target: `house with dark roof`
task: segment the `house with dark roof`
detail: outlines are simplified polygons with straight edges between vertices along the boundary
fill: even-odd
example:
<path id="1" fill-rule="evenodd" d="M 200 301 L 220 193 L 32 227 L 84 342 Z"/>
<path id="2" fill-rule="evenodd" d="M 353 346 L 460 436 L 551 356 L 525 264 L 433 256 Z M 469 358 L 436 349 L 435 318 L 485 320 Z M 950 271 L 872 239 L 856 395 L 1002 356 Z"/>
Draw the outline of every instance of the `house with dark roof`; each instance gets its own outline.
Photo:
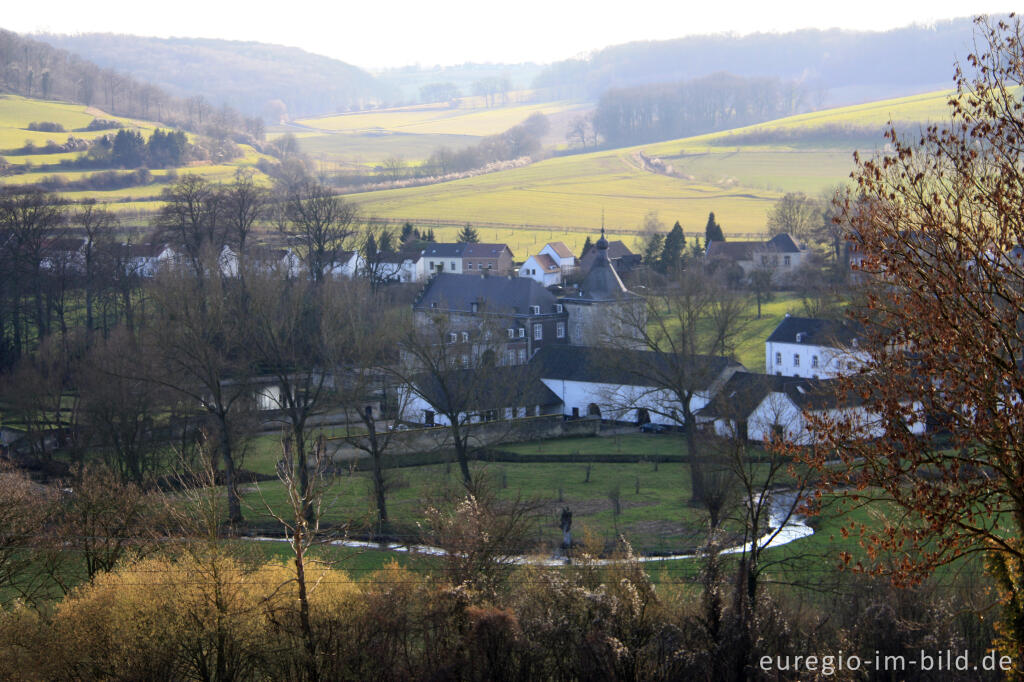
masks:
<path id="1" fill-rule="evenodd" d="M 507 244 L 470 243 L 465 245 L 463 256 L 462 271 L 467 274 L 479 274 L 484 273 L 505 276 L 513 273 L 513 254 Z"/>
<path id="2" fill-rule="evenodd" d="M 698 356 L 683 358 L 647 351 L 574 346 L 549 346 L 540 350 L 531 363 L 540 379 L 561 401 L 565 415 L 570 417 L 595 416 L 610 420 L 637 423 L 679 424 L 683 410 L 676 395 L 666 388 L 665 378 L 682 369 L 691 379 L 690 409 L 696 411 L 704 407 L 718 392 L 733 374 L 744 369 L 738 362 L 721 356 Z"/>
<path id="3" fill-rule="evenodd" d="M 510 275 L 513 271 L 513 255 L 507 244 L 437 243 L 430 245 L 422 251 L 422 256 L 424 260 L 423 269 L 428 276 L 435 273 Z"/>
<path id="4" fill-rule="evenodd" d="M 606 241 L 606 249 L 605 256 L 619 273 L 625 274 L 642 263 L 642 255 L 633 253 L 621 240 Z M 590 270 L 598 256 L 596 244 L 581 254 L 578 265 L 581 272 L 585 273 Z M 602 227 L 601 239 L 604 239 L 604 231 Z"/>
<path id="5" fill-rule="evenodd" d="M 409 383 L 399 388 L 399 402 L 402 421 L 433 426 L 451 426 L 450 415 L 458 415 L 459 423 L 464 424 L 561 414 L 561 400 L 526 366 L 492 367 L 485 370 L 454 370 L 441 377 L 435 374 L 423 373 L 412 377 Z"/>
<path id="6" fill-rule="evenodd" d="M 852 321 L 797 317 L 787 314 L 767 339 L 765 365 L 767 374 L 784 376 L 814 378 L 831 378 L 855 373 L 868 362 L 868 355 L 857 347 L 864 330 Z"/>
<path id="7" fill-rule="evenodd" d="M 736 372 L 709 403 L 697 414 L 699 421 L 712 424 L 716 434 L 725 437 L 739 437 L 761 442 L 778 436 L 790 443 L 808 446 L 822 439 L 814 430 L 814 423 L 819 420 L 849 423 L 861 438 L 876 438 L 884 434 L 886 427 L 877 414 L 868 409 L 861 393 L 835 379 L 817 379 Z M 919 434 L 925 432 L 926 426 L 920 403 L 914 403 L 914 409 L 921 417 L 906 426 L 912 433 Z"/>
<path id="8" fill-rule="evenodd" d="M 498 354 L 498 362 L 505 365 L 525 364 L 536 351 L 547 345 L 568 344 L 568 315 L 564 306 L 543 286 L 534 280 L 526 278 L 441 273 L 434 276 L 416 298 L 412 307 L 418 325 L 434 324 L 441 315 L 449 332 L 457 337 L 453 342 L 461 343 L 463 338 L 475 347 L 469 350 L 474 354 L 484 346 Z M 481 333 L 492 335 L 487 343 L 473 343 L 474 336 Z M 495 335 L 502 340 L 496 343 Z"/>
<path id="9" fill-rule="evenodd" d="M 708 241 L 704 257 L 705 264 L 711 267 L 720 266 L 724 263 L 731 263 L 739 266 L 747 277 L 756 269 L 770 270 L 773 283 L 785 283 L 802 263 L 806 253 L 789 234 L 784 233 L 775 236 L 767 241 Z"/>

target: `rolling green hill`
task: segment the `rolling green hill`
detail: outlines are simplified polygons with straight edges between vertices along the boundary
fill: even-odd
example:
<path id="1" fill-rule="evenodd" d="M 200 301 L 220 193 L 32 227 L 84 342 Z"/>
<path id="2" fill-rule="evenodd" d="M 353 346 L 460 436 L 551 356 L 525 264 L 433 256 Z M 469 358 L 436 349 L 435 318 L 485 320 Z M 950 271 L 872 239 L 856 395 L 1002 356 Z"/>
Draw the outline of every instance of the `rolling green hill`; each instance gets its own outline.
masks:
<path id="1" fill-rule="evenodd" d="M 524 167 L 429 186 L 364 193 L 351 196 L 368 213 L 397 220 L 432 220 L 494 224 L 483 236 L 509 242 L 517 253 L 525 253 L 551 235 L 575 247 L 598 229 L 603 218 L 612 234 L 627 235 L 638 228 L 647 212 L 657 211 L 661 220 L 670 225 L 678 219 L 688 233 L 702 233 L 709 212 L 714 212 L 728 235 L 763 233 L 766 213 L 781 194 L 797 190 L 814 196 L 844 181 L 853 168 L 852 152 L 858 148 L 869 153 L 882 145 L 881 127 L 890 118 L 910 125 L 943 118 L 949 92 L 938 92 L 790 117 L 751 127 L 642 146 L 554 158 Z M 768 139 L 763 143 L 729 145 L 730 141 L 752 132 Z M 655 172 L 643 158 L 662 160 L 665 172 Z"/>

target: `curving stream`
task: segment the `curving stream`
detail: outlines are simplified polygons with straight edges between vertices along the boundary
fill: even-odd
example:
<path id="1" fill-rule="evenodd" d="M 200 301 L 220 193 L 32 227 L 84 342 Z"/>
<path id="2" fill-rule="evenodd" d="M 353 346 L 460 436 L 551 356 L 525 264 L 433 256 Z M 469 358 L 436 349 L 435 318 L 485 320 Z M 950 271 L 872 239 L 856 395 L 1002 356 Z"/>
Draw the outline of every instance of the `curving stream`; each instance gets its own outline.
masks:
<path id="1" fill-rule="evenodd" d="M 806 524 L 804 518 L 793 514 L 785 524 L 781 523 L 794 503 L 791 497 L 784 502 L 773 502 L 770 518 L 771 526 L 765 534 L 757 540 L 759 548 L 778 547 L 813 534 L 814 530 Z M 431 556 L 444 556 L 447 552 L 442 548 L 426 545 L 415 544 L 387 543 L 353 540 L 336 540 L 328 544 L 360 549 L 370 549 L 419 554 Z M 607 565 L 631 560 L 639 562 L 652 562 L 696 558 L 698 554 L 692 553 L 683 554 L 635 556 L 631 559 L 599 559 L 592 562 L 597 565 Z M 515 558 L 513 563 L 524 565 L 551 566 L 564 566 L 568 562 L 565 556 L 544 557 L 529 555 L 522 555 Z M 747 543 L 723 549 L 721 554 L 737 554 L 749 550 L 752 543 Z M 287 542 L 286 538 L 276 538 L 262 536 L 250 538 L 253 542 Z"/>

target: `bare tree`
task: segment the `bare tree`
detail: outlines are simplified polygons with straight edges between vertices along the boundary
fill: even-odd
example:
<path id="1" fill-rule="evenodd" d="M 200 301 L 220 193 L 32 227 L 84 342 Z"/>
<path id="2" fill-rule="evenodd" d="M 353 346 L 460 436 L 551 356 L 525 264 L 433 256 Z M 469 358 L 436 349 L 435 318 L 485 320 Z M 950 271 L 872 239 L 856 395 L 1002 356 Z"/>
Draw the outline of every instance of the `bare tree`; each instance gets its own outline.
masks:
<path id="1" fill-rule="evenodd" d="M 237 301 L 238 291 L 218 276 L 203 280 L 188 268 L 171 268 L 159 274 L 153 287 L 154 319 L 147 327 L 144 343 L 153 350 L 153 361 L 144 376 L 172 389 L 206 413 L 212 421 L 217 437 L 217 453 L 223 463 L 228 502 L 228 519 L 231 524 L 241 521 L 242 515 L 236 472 L 244 450 L 242 446 L 249 424 L 254 392 L 250 380 L 248 336 L 244 333 L 245 313 Z M 217 269 L 216 260 L 208 260 L 201 267 Z"/>
<path id="2" fill-rule="evenodd" d="M 220 189 L 201 176 L 190 174 L 183 177 L 173 186 L 164 190 L 162 196 L 164 203 L 154 221 L 158 238 L 165 240 L 180 251 L 196 274 L 201 274 L 204 251 L 209 250 L 218 255 L 225 242 L 224 202 Z"/>
<path id="3" fill-rule="evenodd" d="M 358 212 L 355 206 L 333 194 L 329 188 L 307 179 L 288 190 L 284 203 L 284 218 L 281 227 L 285 234 L 294 239 L 306 266 L 311 280 L 315 283 L 320 283 L 330 276 L 338 263 L 342 252 L 349 244 L 356 231 Z"/>
<path id="4" fill-rule="evenodd" d="M 807 197 L 804 193 L 788 193 L 778 200 L 769 212 L 767 223 L 768 231 L 773 234 L 787 233 L 798 239 L 807 239 L 813 236 L 819 231 L 822 224 L 822 215 L 823 207 L 815 200 Z"/>
<path id="5" fill-rule="evenodd" d="M 109 248 L 113 241 L 113 233 L 118 224 L 116 216 L 106 208 L 98 206 L 94 200 L 88 200 L 72 215 L 71 222 L 81 228 L 85 235 L 85 241 L 83 257 L 86 312 L 86 329 L 92 331 L 95 327 L 94 304 L 99 284 L 100 266 L 99 261 L 105 248 Z"/>
<path id="6" fill-rule="evenodd" d="M 236 172 L 234 182 L 223 190 L 224 210 L 228 242 L 236 249 L 240 266 L 245 260 L 247 242 L 257 222 L 263 219 L 267 213 L 268 193 L 265 189 L 255 184 L 252 173 L 241 170 Z"/>
<path id="7" fill-rule="evenodd" d="M 703 504 L 706 490 L 695 410 L 730 370 L 730 363 L 723 359 L 732 357 L 744 323 L 745 302 L 742 297 L 715 280 L 706 278 L 694 271 L 683 271 L 677 286 L 647 297 L 642 305 L 621 307 L 614 326 L 620 329 L 620 340 L 625 347 L 639 347 L 648 352 L 640 354 L 622 354 L 609 360 L 614 363 L 629 363 L 624 369 L 651 387 L 650 392 L 662 398 L 667 394 L 668 400 L 650 400 L 648 395 L 630 395 L 625 398 L 679 424 L 685 430 L 692 483 L 691 504 Z"/>

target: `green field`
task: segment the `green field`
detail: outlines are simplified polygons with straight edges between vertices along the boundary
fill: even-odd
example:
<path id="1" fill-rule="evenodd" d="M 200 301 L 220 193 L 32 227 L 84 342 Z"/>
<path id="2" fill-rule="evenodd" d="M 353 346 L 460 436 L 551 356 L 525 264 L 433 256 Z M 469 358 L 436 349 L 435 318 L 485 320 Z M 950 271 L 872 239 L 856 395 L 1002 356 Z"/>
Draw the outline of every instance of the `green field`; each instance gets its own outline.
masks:
<path id="1" fill-rule="evenodd" d="M 114 131 L 74 132 L 75 128 L 85 127 L 95 118 L 116 120 L 146 136 L 161 125 L 157 123 L 113 116 L 95 108 L 72 104 L 32 99 L 10 95 L 0 95 L 0 150 L 10 150 L 22 147 L 28 139 L 41 148 L 49 139 L 61 145 L 69 136 L 92 139 L 109 134 Z M 19 155 L 7 154 L 3 158 L 13 166 L 31 166 L 30 172 L 14 174 L 0 178 L 0 185 L 7 186 L 34 184 L 53 176 L 69 181 L 78 180 L 97 171 L 60 167 L 61 161 L 71 161 L 80 156 L 81 152 Z M 62 195 L 73 201 L 89 198 L 112 203 L 113 210 L 151 211 L 156 208 L 152 202 L 166 185 L 158 182 L 173 169 L 158 169 L 151 171 L 158 183 L 109 191 L 94 190 L 67 192 Z M 197 164 L 172 170 L 179 173 L 195 173 L 217 181 L 229 181 L 239 167 L 253 167 L 262 155 L 250 147 L 242 146 L 242 157 L 225 164 Z M 65 127 L 66 132 L 37 132 L 26 130 L 30 122 L 56 122 Z"/>
<path id="2" fill-rule="evenodd" d="M 579 102 L 560 101 L 487 108 L 483 107 L 451 107 L 440 104 L 429 104 L 397 109 L 355 113 L 298 120 L 294 124 L 301 128 L 334 132 L 363 133 L 388 132 L 409 133 L 423 135 L 465 135 L 479 137 L 496 134 L 518 124 L 536 112 L 551 115 L 587 108 Z"/>
<path id="3" fill-rule="evenodd" d="M 742 129 L 634 147 L 545 160 L 530 166 L 431 186 L 364 193 L 353 197 L 370 214 L 396 219 L 454 219 L 484 223 L 504 223 L 507 231 L 499 241 L 524 243 L 513 234 L 535 225 L 580 235 L 563 237 L 572 246 L 600 227 L 602 216 L 611 233 L 621 235 L 636 230 L 647 213 L 655 210 L 667 225 L 678 219 L 689 234 L 702 233 L 709 212 L 714 211 L 726 234 L 763 233 L 767 211 L 783 193 L 798 190 L 814 196 L 846 180 L 853 167 L 853 146 L 839 148 L 822 138 L 824 125 L 882 125 L 886 120 L 923 121 L 940 117 L 949 93 L 934 93 L 801 115 Z M 756 129 L 804 129 L 806 139 L 819 141 L 818 147 L 787 139 L 785 144 L 724 147 L 714 144 L 727 139 L 730 133 Z M 639 153 L 662 159 L 673 168 L 671 175 L 647 171 L 639 159 Z"/>

